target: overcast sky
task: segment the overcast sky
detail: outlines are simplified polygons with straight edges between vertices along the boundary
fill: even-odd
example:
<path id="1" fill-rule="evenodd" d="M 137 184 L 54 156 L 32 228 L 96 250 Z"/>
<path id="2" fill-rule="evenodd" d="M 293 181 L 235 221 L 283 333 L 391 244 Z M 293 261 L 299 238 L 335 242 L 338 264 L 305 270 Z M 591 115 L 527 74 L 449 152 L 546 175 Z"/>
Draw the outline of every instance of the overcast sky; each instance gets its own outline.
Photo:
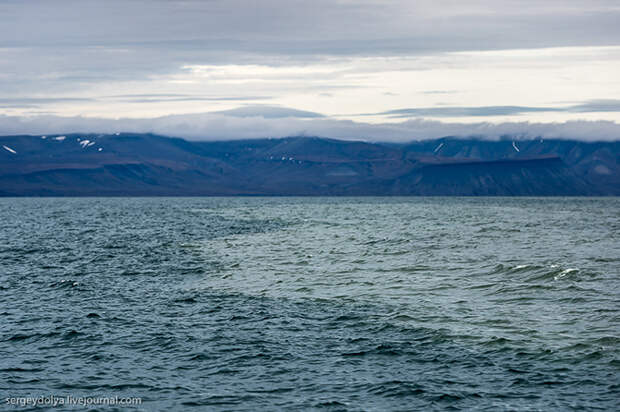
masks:
<path id="1" fill-rule="evenodd" d="M 305 0 L 183 0 L 98 0 L 5 0 L 0 2 L 0 134 L 87 131 L 96 132 L 123 128 L 205 138 L 316 133 L 334 137 L 362 133 L 371 138 L 405 139 L 452 130 L 473 134 L 485 130 L 553 130 L 608 139 L 620 137 L 620 2 L 616 0 L 481 0 L 475 1 Z"/>

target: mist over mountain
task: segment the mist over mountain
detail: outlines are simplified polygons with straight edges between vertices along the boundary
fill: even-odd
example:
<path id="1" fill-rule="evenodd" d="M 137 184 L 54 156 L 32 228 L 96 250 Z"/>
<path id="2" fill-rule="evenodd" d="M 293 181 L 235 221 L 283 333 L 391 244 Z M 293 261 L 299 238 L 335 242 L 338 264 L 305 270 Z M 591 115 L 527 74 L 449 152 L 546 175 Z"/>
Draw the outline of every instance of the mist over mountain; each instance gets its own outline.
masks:
<path id="1" fill-rule="evenodd" d="M 151 133 L 167 136 L 174 136 L 195 141 L 212 141 L 297 136 L 325 136 L 344 140 L 405 143 L 413 140 L 436 139 L 446 136 L 471 137 L 487 140 L 500 140 L 504 135 L 516 140 L 545 139 L 564 139 L 594 142 L 601 141 L 615 141 L 620 139 L 620 126 L 617 122 L 604 120 L 574 120 L 562 122 L 533 122 L 525 121 L 495 122 L 483 121 L 471 123 L 435 120 L 426 118 L 409 118 L 403 121 L 387 121 L 375 123 L 364 121 L 368 117 L 362 116 L 356 120 L 343 119 L 286 107 L 268 106 L 246 106 L 236 109 L 221 111 L 187 114 L 178 114 L 149 118 L 107 118 L 75 116 L 71 117 L 48 115 L 26 116 L 9 116 L 0 114 L 0 130 L 4 135 L 81 133 L 86 135 L 95 133 L 112 134 L 122 131 L 133 133 Z"/>
<path id="2" fill-rule="evenodd" d="M 531 196 L 620 195 L 620 142 L 589 142 L 555 139 L 516 140 L 508 137 L 495 141 L 447 137 L 407 143 L 374 143 L 307 137 L 197 142 L 151 134 L 119 133 L 115 134 L 74 134 L 37 136 L 25 135 L 0 137 L 0 196 L 155 196 L 244 195 L 523 195 Z"/>

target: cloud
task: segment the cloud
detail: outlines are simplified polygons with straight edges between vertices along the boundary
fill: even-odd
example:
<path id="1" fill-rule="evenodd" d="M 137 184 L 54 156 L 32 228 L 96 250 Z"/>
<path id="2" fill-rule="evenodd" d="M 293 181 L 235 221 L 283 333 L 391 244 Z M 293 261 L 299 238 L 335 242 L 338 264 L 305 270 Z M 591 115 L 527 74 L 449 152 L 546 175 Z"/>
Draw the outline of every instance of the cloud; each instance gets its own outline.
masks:
<path id="1" fill-rule="evenodd" d="M 440 107 L 410 108 L 398 109 L 374 113 L 362 114 L 362 116 L 375 116 L 380 115 L 392 118 L 429 117 L 477 117 L 496 116 L 517 115 L 526 113 L 545 112 L 581 113 L 598 112 L 620 112 L 620 100 L 608 99 L 600 99 L 598 100 L 589 100 L 581 104 L 564 107 L 540 107 L 518 106 L 497 106 L 463 107 L 456 106 Z"/>
<path id="2" fill-rule="evenodd" d="M 158 0 L 109 0 L 103 3 L 96 0 L 61 0 L 55 1 L 33 0 L 26 2 L 5 2 L 2 6 L 1 44 L 5 47 L 92 47 L 124 51 L 136 49 L 159 49 L 178 50 L 194 54 L 204 51 L 289 55 L 324 55 L 401 53 L 405 54 L 444 51 L 480 50 L 578 45 L 607 45 L 612 37 L 620 33 L 617 23 L 620 13 L 617 3 L 611 0 L 547 0 L 543 2 L 535 0 L 508 1 L 494 0 L 474 0 L 454 2 L 427 0 L 373 0 L 351 1 L 316 0 L 312 2 L 301 0 L 215 0 L 211 1 L 193 0 L 176 1 Z"/>
<path id="3" fill-rule="evenodd" d="M 10 109 L 17 108 L 38 108 L 45 105 L 52 105 L 60 103 L 75 103 L 94 102 L 96 99 L 88 98 L 66 97 L 52 97 L 48 98 L 34 97 L 16 97 L 12 98 L 0 98 L 0 108 L 6 108 Z"/>
<path id="4" fill-rule="evenodd" d="M 176 72 L 183 65 L 261 64 L 272 66 L 287 66 L 295 62 L 303 64 L 342 56 L 420 56 L 448 52 L 534 48 L 615 45 L 620 37 L 620 9 L 613 0 L 523 0 L 518 2 L 505 0 L 473 0 L 456 2 L 395 0 L 336 1 L 272 0 L 189 0 L 179 1 L 157 0 L 82 0 L 32 0 L 0 2 L 0 46 L 3 56 L 0 72 L 11 73 L 12 80 L 18 80 L 22 89 L 27 84 L 33 84 L 33 90 L 40 90 L 42 84 L 49 88 L 58 82 L 57 91 L 77 81 L 83 85 L 109 80 L 124 81 L 142 79 L 146 76 Z M 14 81 L 4 84 L 0 79 L 0 89 L 20 91 Z"/>
<path id="5" fill-rule="evenodd" d="M 392 118 L 508 115 L 537 114 L 550 96 L 560 101 L 582 101 L 590 97 L 612 98 L 618 95 L 617 74 L 620 63 L 620 8 L 616 0 L 465 0 L 461 1 L 435 0 L 258 0 L 108 0 L 0 1 L 0 96 L 12 96 L 0 104 L 0 114 L 24 115 L 35 109 L 62 115 L 150 117 L 232 109 L 237 101 L 299 107 L 307 112 L 345 115 L 384 111 L 391 108 L 412 108 L 387 114 Z M 597 104 L 597 119 L 620 119 L 611 104 L 591 102 L 568 113 L 590 113 Z M 229 117 L 240 117 L 239 111 L 220 114 Z M 274 111 L 267 116 L 283 117 Z"/>
<path id="6" fill-rule="evenodd" d="M 0 98 L 0 103 L 13 104 L 33 104 L 42 103 L 46 104 L 48 103 L 71 102 L 81 102 L 90 101 L 94 100 L 90 98 L 68 97 L 48 97 L 44 98 L 38 97 L 18 97 L 16 98 Z"/>
<path id="7" fill-rule="evenodd" d="M 384 115 L 391 118 L 428 117 L 462 117 L 471 116 L 478 117 L 489 116 L 512 115 L 535 112 L 564 111 L 556 108 L 531 107 L 517 106 L 484 106 L 482 107 L 437 107 L 415 108 L 398 109 L 377 113 L 367 115 Z"/>
<path id="8" fill-rule="evenodd" d="M 597 100 L 590 100 L 580 104 L 570 107 L 568 111 L 581 112 L 620 112 L 620 100 L 610 99 L 599 99 Z"/>
<path id="9" fill-rule="evenodd" d="M 275 106 L 247 106 L 239 108 L 215 112 L 213 113 L 227 116 L 240 117 L 261 117 L 267 119 L 287 118 L 291 117 L 298 118 L 320 118 L 325 116 L 319 113 Z"/>
<path id="10" fill-rule="evenodd" d="M 31 134 L 104 133 L 126 132 L 153 133 L 186 138 L 192 140 L 226 140 L 303 135 L 328 137 L 351 140 L 402 142 L 452 136 L 496 139 L 509 135 L 516 139 L 529 139 L 541 137 L 547 139 L 575 139 L 587 141 L 620 141 L 620 124 L 609 121 L 571 121 L 560 123 L 509 122 L 496 124 L 486 122 L 472 123 L 452 123 L 419 119 L 411 119 L 403 122 L 383 123 L 375 124 L 322 117 L 305 117 L 304 112 L 299 112 L 301 117 L 294 117 L 295 110 L 282 110 L 281 115 L 288 112 L 288 116 L 250 115 L 215 113 L 172 115 L 149 119 L 114 119 L 75 117 L 41 116 L 24 117 L 0 115 L 0 135 Z"/>
<path id="11" fill-rule="evenodd" d="M 155 103 L 178 102 L 229 102 L 252 101 L 259 101 L 272 99 L 272 96 L 232 96 L 210 97 L 193 96 L 185 95 L 180 95 L 177 97 L 169 97 L 158 95 L 144 95 L 144 97 L 124 97 L 113 99 L 117 101 L 133 103 Z"/>

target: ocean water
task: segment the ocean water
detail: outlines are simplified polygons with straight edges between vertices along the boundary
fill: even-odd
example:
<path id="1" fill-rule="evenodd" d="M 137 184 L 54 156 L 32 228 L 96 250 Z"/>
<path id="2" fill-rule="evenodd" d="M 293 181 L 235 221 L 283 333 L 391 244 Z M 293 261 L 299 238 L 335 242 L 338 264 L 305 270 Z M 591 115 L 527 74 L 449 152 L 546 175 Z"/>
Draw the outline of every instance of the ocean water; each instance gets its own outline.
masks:
<path id="1" fill-rule="evenodd" d="M 314 410 L 337 411 L 435 410 L 619 410 L 620 399 L 620 198 L 82 198 L 0 199 L 0 410 L 25 410 L 29 407 L 11 406 L 5 398 L 52 396 L 140 397 L 143 402 L 130 410 Z M 93 410 L 126 410 L 117 406 L 99 406 Z"/>

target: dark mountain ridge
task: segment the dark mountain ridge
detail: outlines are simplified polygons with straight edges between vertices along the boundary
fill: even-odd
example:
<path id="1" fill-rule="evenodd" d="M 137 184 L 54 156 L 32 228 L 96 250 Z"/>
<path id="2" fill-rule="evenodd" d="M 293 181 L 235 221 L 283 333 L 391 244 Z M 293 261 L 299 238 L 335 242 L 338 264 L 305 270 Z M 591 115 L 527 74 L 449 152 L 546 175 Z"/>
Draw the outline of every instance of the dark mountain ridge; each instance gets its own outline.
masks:
<path id="1" fill-rule="evenodd" d="M 548 196 L 577 195 L 620 195 L 620 142 L 586 142 L 567 140 L 512 140 L 508 138 L 497 141 L 448 137 L 400 144 L 374 143 L 307 137 L 198 142 L 149 134 L 122 133 L 113 135 L 79 134 L 40 136 L 0 136 L 0 196 L 168 196 L 229 195 L 509 195 Z"/>

